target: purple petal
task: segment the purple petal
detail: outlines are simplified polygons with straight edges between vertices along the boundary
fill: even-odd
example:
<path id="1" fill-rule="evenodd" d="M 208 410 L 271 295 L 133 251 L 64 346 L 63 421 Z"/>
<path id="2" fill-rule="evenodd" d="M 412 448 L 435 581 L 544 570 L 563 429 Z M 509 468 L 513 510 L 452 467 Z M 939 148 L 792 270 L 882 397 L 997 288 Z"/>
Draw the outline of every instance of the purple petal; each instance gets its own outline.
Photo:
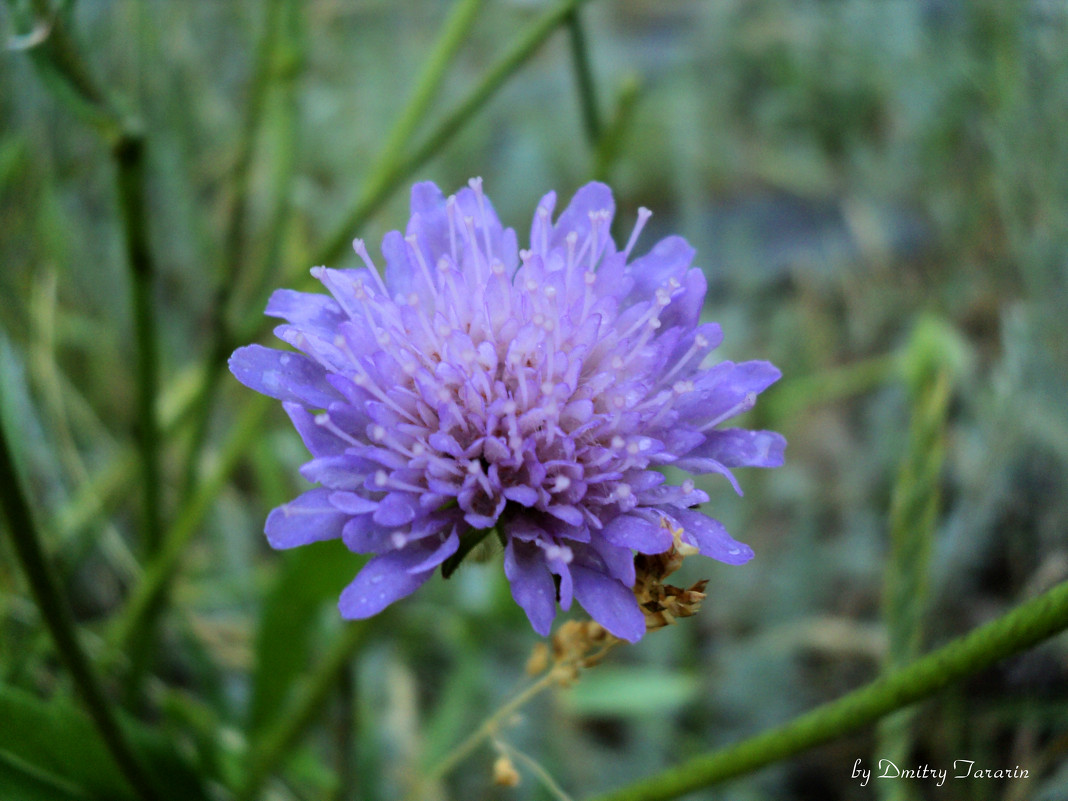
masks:
<path id="1" fill-rule="evenodd" d="M 645 618 L 632 592 L 619 581 L 604 574 L 586 567 L 573 564 L 571 567 L 575 596 L 585 610 L 611 633 L 620 638 L 633 642 L 640 640 L 646 631 Z"/>
<path id="2" fill-rule="evenodd" d="M 424 549 L 406 549 L 373 557 L 341 594 L 338 608 L 345 619 L 363 619 L 378 613 L 393 602 L 409 595 L 421 586 L 432 574 L 433 570 L 415 573 L 409 572 L 410 568 L 416 566 L 427 557 Z"/>
<path id="3" fill-rule="evenodd" d="M 660 316 L 662 326 L 666 329 L 678 326 L 688 329 L 692 328 L 698 324 L 707 289 L 707 280 L 702 270 L 698 269 L 692 269 L 687 271 L 682 280 L 683 291 L 674 297 L 669 305 Z"/>
<path id="4" fill-rule="evenodd" d="M 536 490 L 531 487 L 525 486 L 514 486 L 512 487 L 505 487 L 502 492 L 507 499 L 526 507 L 531 507 L 538 501 L 538 494 Z"/>
<path id="5" fill-rule="evenodd" d="M 446 538 L 419 563 L 409 568 L 407 572 L 415 574 L 427 570 L 433 570 L 457 551 L 459 546 L 459 538 L 455 527 Z"/>
<path id="6" fill-rule="evenodd" d="M 604 210 L 609 212 L 609 218 L 601 227 L 601 239 L 606 241 L 611 222 L 611 216 L 614 212 L 615 206 L 611 190 L 607 185 L 597 182 L 591 182 L 580 188 L 575 194 L 556 222 L 550 246 L 566 248 L 566 235 L 574 230 L 578 236 L 578 243 L 580 247 L 591 231 L 590 213 Z"/>
<path id="7" fill-rule="evenodd" d="M 332 489 L 341 490 L 355 490 L 363 483 L 369 471 L 368 461 L 351 454 L 343 454 L 338 456 L 326 456 L 313 459 L 303 465 L 300 469 L 301 475 L 309 481 L 321 484 Z"/>
<path id="8" fill-rule="evenodd" d="M 694 474 L 717 473 L 726 477 L 738 495 L 744 495 L 739 483 L 731 471 L 720 462 L 712 458 L 688 455 L 688 456 L 675 462 L 673 466 Z"/>
<path id="9" fill-rule="evenodd" d="M 314 457 L 333 456 L 340 455 L 348 444 L 315 422 L 315 416 L 306 410 L 304 406 L 291 402 L 284 402 L 283 407 L 293 423 L 307 449 Z"/>
<path id="10" fill-rule="evenodd" d="M 318 488 L 304 493 L 293 500 L 273 510 L 266 520 L 265 531 L 269 544 L 276 549 L 286 549 L 320 541 L 339 538 L 349 516 L 335 507 L 330 501 L 330 490 Z"/>
<path id="11" fill-rule="evenodd" d="M 739 565 L 747 562 L 755 555 L 750 547 L 733 539 L 720 522 L 692 510 L 672 508 L 666 512 L 676 520 L 683 530 L 682 538 L 699 549 L 701 554 L 732 565 Z"/>
<path id="12" fill-rule="evenodd" d="M 633 587 L 636 577 L 634 562 L 634 556 L 631 549 L 611 544 L 599 537 L 594 537 L 587 546 L 575 548 L 576 561 L 605 573 L 618 580 L 628 587 Z"/>
<path id="13" fill-rule="evenodd" d="M 635 281 L 627 300 L 633 302 L 650 299 L 656 290 L 673 278 L 681 282 L 696 253 L 686 240 L 679 236 L 670 236 L 661 240 L 646 254 L 632 262 L 627 269 Z"/>
<path id="14" fill-rule="evenodd" d="M 783 465 L 786 442 L 783 436 L 774 431 L 735 429 L 726 429 L 710 432 L 706 442 L 694 449 L 693 455 L 712 458 L 728 467 L 777 467 Z"/>
<path id="15" fill-rule="evenodd" d="M 341 399 L 326 380 L 324 369 L 310 358 L 298 353 L 280 351 L 257 345 L 251 345 L 237 349 L 230 358 L 229 367 L 234 376 L 243 384 L 258 392 L 284 401 L 297 402 L 313 408 L 324 408 Z"/>
<path id="16" fill-rule="evenodd" d="M 512 595 L 517 604 L 525 611 L 535 631 L 543 636 L 549 636 L 556 609 L 556 595 L 554 582 L 538 548 L 533 546 L 509 539 L 504 552 L 504 567 L 506 576 L 509 580 Z"/>
<path id="17" fill-rule="evenodd" d="M 673 538 L 669 530 L 658 524 L 633 515 L 623 514 L 616 517 L 605 526 L 601 534 L 606 541 L 614 545 L 635 550 L 644 554 L 660 554 L 670 549 L 673 543 Z"/>
<path id="18" fill-rule="evenodd" d="M 329 500 L 337 509 L 350 515 L 356 515 L 367 514 L 376 510 L 380 504 L 377 501 L 371 500 L 352 492 L 339 492 L 330 493 Z"/>
<path id="19" fill-rule="evenodd" d="M 332 338 L 337 327 L 346 318 L 339 304 L 332 298 L 323 294 L 299 292 L 287 289 L 279 289 L 274 292 L 268 301 L 265 314 L 269 316 L 281 318 L 296 326 L 327 339 Z"/>
<path id="20" fill-rule="evenodd" d="M 380 553 L 395 550 L 395 545 L 392 539 L 393 530 L 376 525 L 370 514 L 353 516 L 344 526 L 342 530 L 342 539 L 347 549 L 356 553 Z"/>
<path id="21" fill-rule="evenodd" d="M 405 525 L 414 519 L 418 511 L 418 502 L 409 492 L 389 492 L 379 503 L 373 518 L 378 525 L 393 527 Z"/>

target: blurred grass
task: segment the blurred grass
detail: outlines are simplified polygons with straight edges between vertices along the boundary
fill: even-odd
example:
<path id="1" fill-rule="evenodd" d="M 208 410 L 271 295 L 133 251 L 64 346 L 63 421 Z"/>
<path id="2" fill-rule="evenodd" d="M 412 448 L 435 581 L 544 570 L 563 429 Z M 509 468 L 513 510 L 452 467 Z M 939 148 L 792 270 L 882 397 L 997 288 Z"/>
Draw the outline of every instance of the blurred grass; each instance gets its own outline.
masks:
<path id="1" fill-rule="evenodd" d="M 907 384 L 920 357 L 905 347 L 920 320 L 937 319 L 967 359 L 947 412 L 941 513 L 935 522 L 925 640 L 935 646 L 1067 576 L 1068 330 L 1068 13 L 1062 3 L 943 0 L 904 2 L 769 0 L 660 4 L 629 0 L 586 5 L 581 14 L 603 136 L 590 144 L 567 34 L 561 29 L 416 176 L 453 188 L 480 174 L 503 219 L 524 235 L 536 200 L 551 187 L 565 196 L 596 173 L 611 179 L 620 209 L 617 239 L 640 204 L 655 210 L 641 244 L 678 232 L 694 243 L 711 285 L 707 314 L 725 327 L 724 358 L 770 358 L 786 375 L 751 415 L 752 424 L 784 430 L 790 442 L 784 469 L 741 476 L 745 499 L 709 481 L 715 512 L 758 556 L 744 571 L 688 562 L 680 581 L 713 578 L 703 614 L 615 656 L 605 679 L 530 708 L 507 742 L 533 756 L 576 798 L 603 790 L 774 723 L 875 676 L 885 656 L 877 627 L 890 532 L 890 501 L 914 406 Z M 231 323 L 256 317 L 275 275 L 298 276 L 331 238 L 361 236 L 373 243 L 407 218 L 404 190 L 352 231 L 338 223 L 368 179 L 448 10 L 438 2 L 302 3 L 303 66 L 282 59 L 254 152 L 244 113 L 265 16 L 261 3 L 81 3 L 69 4 L 72 30 L 100 84 L 127 100 L 146 130 L 147 217 L 159 280 L 154 299 L 161 340 L 164 508 L 178 505 L 191 428 L 167 412 L 203 370 L 217 330 L 211 313 L 242 154 L 252 152 L 240 241 L 250 269 L 233 289 Z M 53 99 L 22 52 L 7 51 L 0 65 L 0 326 L 14 345 L 8 414 L 45 530 L 84 631 L 105 635 L 140 570 L 129 554 L 137 521 L 133 326 L 107 148 Z M 298 490 L 302 447 L 278 409 L 188 532 L 191 539 L 147 690 L 149 713 L 166 715 L 178 741 L 192 746 L 220 725 L 227 737 L 207 775 L 231 781 L 249 756 L 244 726 L 284 700 L 285 681 L 320 662 L 341 636 L 328 581 L 305 577 L 290 610 L 306 627 L 286 635 L 286 585 L 319 557 L 269 553 L 260 533 L 267 510 Z M 385 614 L 377 635 L 362 643 L 356 682 L 356 798 L 396 798 L 406 771 L 433 760 L 511 692 L 535 638 L 493 566 L 466 566 Z M 1063 797 L 1068 658 L 1062 637 L 917 710 L 912 757 L 945 767 L 960 758 L 1033 767 L 1031 782 L 948 783 L 939 799 Z M 0 541 L 0 681 L 18 690 L 52 694 L 66 687 L 4 537 Z M 870 798 L 849 775 L 854 760 L 879 758 L 871 735 L 825 747 L 699 798 Z M 425 118 L 414 121 L 418 141 L 472 89 L 542 2 L 486 2 Z M 329 706 L 267 791 L 279 798 L 320 797 L 339 765 Z M 231 432 L 253 399 L 224 377 L 196 480 L 216 474 Z M 444 785 L 451 798 L 491 798 L 488 750 Z M 643 695 L 651 674 L 662 676 L 660 716 L 637 715 L 627 698 Z M 359 559 L 331 552 L 331 575 L 357 571 Z M 529 773 L 514 798 L 548 798 Z M 11 5 L 1 7 L 0 36 L 15 34 Z"/>

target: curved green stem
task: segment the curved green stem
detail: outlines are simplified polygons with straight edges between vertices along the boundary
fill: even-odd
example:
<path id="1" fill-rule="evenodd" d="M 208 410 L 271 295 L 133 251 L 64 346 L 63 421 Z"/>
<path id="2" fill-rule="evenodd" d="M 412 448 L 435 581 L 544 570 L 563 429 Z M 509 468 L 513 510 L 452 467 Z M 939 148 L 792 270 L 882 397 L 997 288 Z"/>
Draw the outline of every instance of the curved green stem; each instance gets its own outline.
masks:
<path id="1" fill-rule="evenodd" d="M 104 743 L 120 770 L 139 798 L 150 801 L 159 797 L 147 772 L 126 739 L 103 691 L 99 679 L 79 643 L 72 614 L 47 562 L 28 502 L 23 493 L 4 426 L 0 421 L 0 500 L 17 556 L 60 656 L 71 674 L 73 680 Z"/>
<path id="2" fill-rule="evenodd" d="M 870 724 L 886 715 L 930 696 L 954 682 L 979 671 L 1002 659 L 1027 649 L 1068 628 L 1068 582 L 1065 582 L 989 623 L 921 658 L 907 667 L 887 675 L 839 699 L 819 707 L 781 726 L 764 732 L 742 742 L 704 755 L 620 789 L 597 796 L 593 801 L 664 801 L 753 771 L 839 737 L 853 730 Z"/>

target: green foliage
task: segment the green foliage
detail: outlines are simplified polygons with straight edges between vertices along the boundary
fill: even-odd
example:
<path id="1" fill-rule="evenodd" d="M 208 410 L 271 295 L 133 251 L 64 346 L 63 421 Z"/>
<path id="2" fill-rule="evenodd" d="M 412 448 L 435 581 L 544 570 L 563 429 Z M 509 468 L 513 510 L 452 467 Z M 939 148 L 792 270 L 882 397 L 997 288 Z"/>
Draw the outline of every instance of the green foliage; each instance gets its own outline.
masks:
<path id="1" fill-rule="evenodd" d="M 687 4 L 579 3 L 367 2 L 104 3 L 9 0 L 0 14 L 0 37 L 11 44 L 0 73 L 0 409 L 32 511 L 30 524 L 0 529 L 0 798 L 25 799 L 136 798 L 83 704 L 66 670 L 72 647 L 84 651 L 130 750 L 179 797 L 269 798 L 399 798 L 411 789 L 405 771 L 430 771 L 525 681 L 523 667 L 534 641 L 504 584 L 471 567 L 434 582 L 372 625 L 340 625 L 334 599 L 363 561 L 332 542 L 281 555 L 263 547 L 261 529 L 268 509 L 303 489 L 295 469 L 306 456 L 278 410 L 234 386 L 222 365 L 230 348 L 268 333 L 262 302 L 273 286 L 305 286 L 311 265 L 352 266 L 351 237 L 374 241 L 404 218 L 406 184 L 429 177 L 450 188 L 478 174 L 522 239 L 535 200 L 552 187 L 564 196 L 593 176 L 610 178 L 619 203 L 615 236 L 625 236 L 638 204 L 656 211 L 638 250 L 676 231 L 695 244 L 711 286 L 706 314 L 728 332 L 721 357 L 762 354 L 784 370 L 749 422 L 787 433 L 787 466 L 766 475 L 739 475 L 747 500 L 703 478 L 716 516 L 758 553 L 743 571 L 686 563 L 680 583 L 712 577 L 703 612 L 610 657 L 553 698 L 540 696 L 496 733 L 535 762 L 519 760 L 519 801 L 546 796 L 534 776 L 542 769 L 576 799 L 630 785 L 616 797 L 650 798 L 734 776 L 715 797 L 861 798 L 849 766 L 899 751 L 944 767 L 957 758 L 1010 758 L 1032 771 L 1032 784 L 951 782 L 939 798 L 1062 797 L 1068 651 L 1063 636 L 967 682 L 977 651 L 955 664 L 953 691 L 932 697 L 939 674 L 883 742 L 868 734 L 799 755 L 842 732 L 841 711 L 864 728 L 894 707 L 871 681 L 922 657 L 1064 580 L 1068 453 L 1068 270 L 1068 16 L 1061 5 L 1030 0 L 951 2 L 764 0 Z M 58 648 L 13 546 L 15 534 L 36 539 L 57 573 L 55 596 L 74 612 L 77 636 Z M 443 798 L 498 798 L 488 771 L 494 754 L 484 741 L 438 788 Z M 342 672 L 357 679 L 352 698 L 340 691 Z M 777 761 L 778 767 L 748 779 L 738 774 Z"/>
<path id="2" fill-rule="evenodd" d="M 8 798 L 21 798 L 17 792 L 55 792 L 58 799 L 63 796 L 121 800 L 137 797 L 115 765 L 89 718 L 73 704 L 63 699 L 44 702 L 24 690 L 0 684 L 0 719 L 5 723 L 0 729 L 0 786 Z M 173 739 L 165 733 L 127 720 L 124 727 L 129 738 L 153 775 L 166 778 L 164 798 L 173 799 L 205 798 L 201 780 L 196 770 L 180 754 Z"/>

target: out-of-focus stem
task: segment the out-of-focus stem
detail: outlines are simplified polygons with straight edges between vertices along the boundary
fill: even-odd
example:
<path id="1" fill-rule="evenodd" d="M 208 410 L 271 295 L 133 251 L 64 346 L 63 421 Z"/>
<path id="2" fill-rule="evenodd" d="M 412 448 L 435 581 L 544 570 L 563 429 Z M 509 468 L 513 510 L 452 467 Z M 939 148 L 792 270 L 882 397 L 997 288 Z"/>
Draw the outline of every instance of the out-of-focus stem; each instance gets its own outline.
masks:
<path id="1" fill-rule="evenodd" d="M 927 608 L 930 556 L 936 529 L 941 492 L 939 479 L 945 452 L 945 428 L 951 384 L 946 371 L 930 374 L 915 392 L 913 415 L 908 442 L 892 497 L 890 513 L 890 551 L 887 567 L 883 606 L 888 635 L 887 671 L 897 669 L 914 660 L 919 653 L 922 640 L 924 614 Z M 878 754 L 901 765 L 912 749 L 912 727 L 916 709 L 911 707 L 886 717 L 879 725 Z M 907 801 L 917 796 L 908 782 L 879 783 L 879 792 L 884 801 Z"/>
<path id="2" fill-rule="evenodd" d="M 138 132 L 130 132 L 121 137 L 113 152 L 117 173 L 118 196 L 128 263 L 131 278 L 136 350 L 138 441 L 142 473 L 141 479 L 143 498 L 143 536 L 146 555 L 150 556 L 158 551 L 161 534 L 161 517 L 160 426 L 156 410 L 159 379 L 157 334 L 153 300 L 154 267 L 148 243 L 144 181 L 144 139 Z"/>
<path id="3" fill-rule="evenodd" d="M 736 744 L 702 755 L 625 787 L 595 797 L 592 801 L 666 801 L 756 770 L 832 740 L 930 696 L 961 679 L 1014 654 L 1019 653 L 1068 628 L 1068 581 L 1021 605 L 997 619 L 953 641 L 910 664 L 836 700 L 823 705 L 788 722 Z"/>
<path id="4" fill-rule="evenodd" d="M 110 638 L 112 644 L 119 651 L 127 650 L 158 611 L 157 605 L 166 594 L 169 584 L 179 567 L 181 558 L 215 499 L 228 481 L 230 474 L 251 443 L 262 433 L 262 421 L 273 405 L 272 399 L 257 395 L 247 403 L 220 452 L 218 460 L 206 479 L 199 484 L 195 493 L 183 507 L 176 520 L 166 533 L 159 554 L 146 566 L 142 579 L 135 588 L 115 625 Z"/>
<path id="5" fill-rule="evenodd" d="M 103 691 L 96 673 L 80 645 L 70 608 L 46 560 L 37 527 L 22 489 L 4 427 L 0 421 L 0 502 L 19 562 L 26 576 L 42 616 L 55 643 L 58 652 L 69 672 L 105 745 L 119 769 L 139 798 L 150 801 L 159 797 L 147 772 L 126 739 Z"/>
<path id="6" fill-rule="evenodd" d="M 248 200 L 251 190 L 251 164 L 264 107 L 278 51 L 285 44 L 287 28 L 278 22 L 280 0 L 268 0 L 264 15 L 263 30 L 256 49 L 248 100 L 238 139 L 238 151 L 232 174 L 233 193 L 214 293 L 208 316 L 211 335 L 205 374 L 194 403 L 194 424 L 185 458 L 181 497 L 186 500 L 195 487 L 197 470 L 206 438 L 223 366 L 232 348 L 233 334 L 230 327 L 228 308 L 245 261 L 245 245 L 248 211 Z"/>
<path id="7" fill-rule="evenodd" d="M 272 65 L 277 59 L 277 50 L 291 45 L 292 26 L 277 23 L 278 0 L 273 0 L 267 11 L 264 34 L 258 50 L 257 64 L 242 136 L 242 149 L 235 170 L 236 193 L 224 248 L 224 260 L 213 306 L 212 322 L 213 337 L 207 358 L 207 368 L 195 402 L 195 424 L 187 456 L 183 495 L 189 495 L 196 482 L 196 471 L 226 359 L 238 343 L 251 337 L 243 331 L 236 335 L 231 327 L 228 307 L 237 281 L 237 273 L 243 261 L 249 167 L 257 125 L 262 109 Z M 446 74 L 449 65 L 471 26 L 482 0 L 459 0 L 453 9 L 427 61 L 412 98 L 394 126 L 376 166 L 367 183 L 374 186 L 388 173 L 427 110 Z M 353 224 L 346 226 L 343 236 L 346 244 L 365 219 L 388 197 L 388 192 Z M 320 258 L 313 261 L 317 264 L 329 260 Z"/>
<path id="8" fill-rule="evenodd" d="M 590 147 L 596 150 L 602 134 L 602 128 L 599 114 L 594 81 L 585 34 L 577 8 L 571 10 L 566 18 L 572 57 L 572 62 L 578 87 L 583 121 L 586 134 Z"/>
<path id="9" fill-rule="evenodd" d="M 244 784 L 236 794 L 235 801 L 250 801 L 257 797 L 262 786 L 283 760 L 308 726 L 313 722 L 332 691 L 337 687 L 338 677 L 364 639 L 367 623 L 347 623 L 343 634 L 337 639 L 289 708 L 277 716 L 274 723 L 253 746 Z"/>
<path id="10" fill-rule="evenodd" d="M 322 264 L 333 260 L 349 246 L 352 235 L 393 191 L 397 186 L 437 153 L 492 97 L 496 92 L 527 60 L 564 21 L 569 13 L 588 0 L 561 0 L 531 24 L 512 44 L 500 59 L 487 70 L 482 80 L 434 129 L 421 146 L 383 173 L 377 182 L 370 182 L 353 208 L 316 255 L 314 264 Z"/>

